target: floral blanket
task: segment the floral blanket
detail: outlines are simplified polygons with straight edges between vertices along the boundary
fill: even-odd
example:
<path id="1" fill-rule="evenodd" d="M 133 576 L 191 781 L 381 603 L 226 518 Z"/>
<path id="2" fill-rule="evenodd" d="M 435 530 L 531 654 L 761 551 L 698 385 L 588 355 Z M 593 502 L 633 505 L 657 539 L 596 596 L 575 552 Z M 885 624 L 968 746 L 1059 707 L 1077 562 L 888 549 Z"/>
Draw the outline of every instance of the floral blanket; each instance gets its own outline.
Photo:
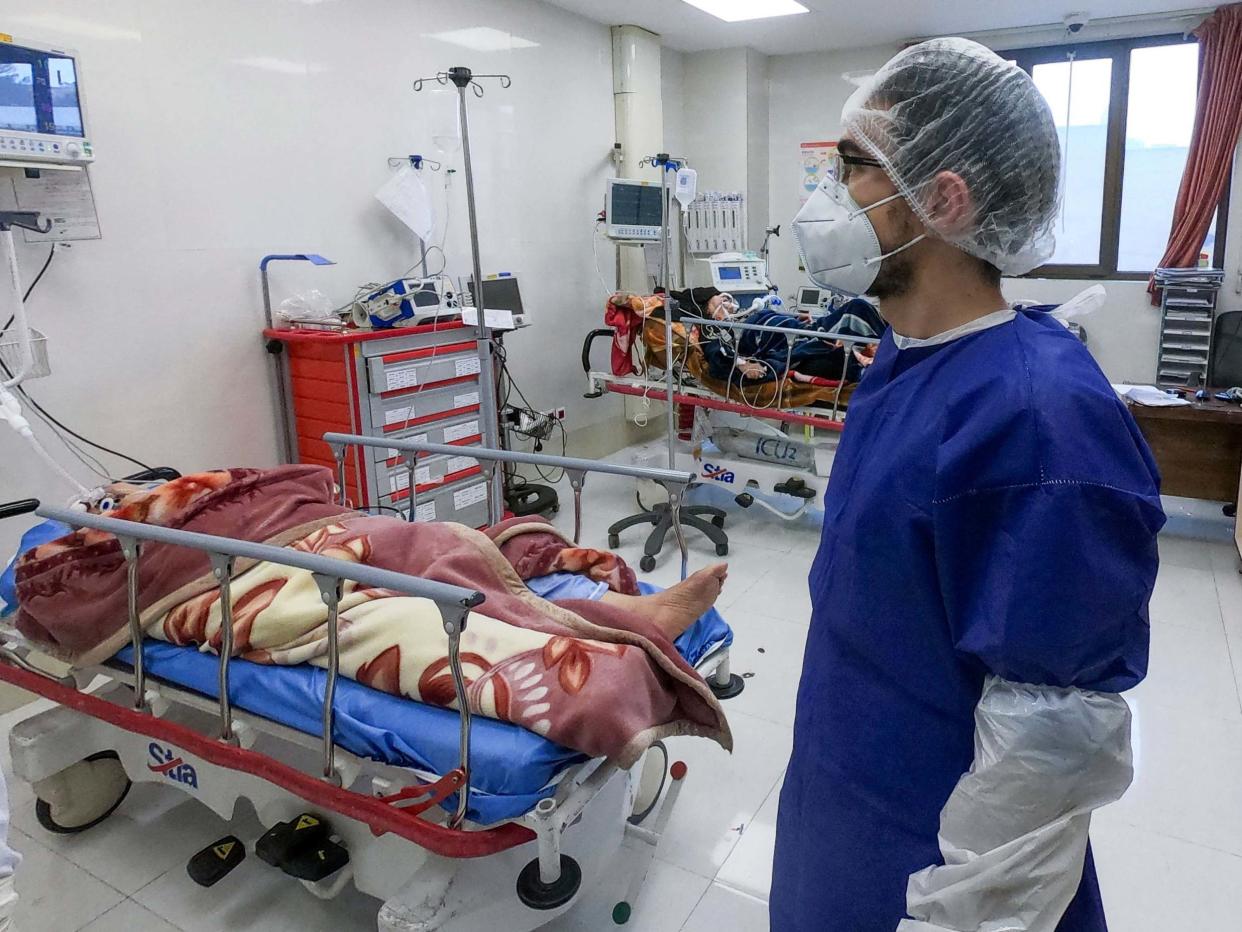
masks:
<path id="1" fill-rule="evenodd" d="M 630 766 L 654 740 L 673 735 L 701 735 L 731 748 L 731 735 L 722 711 L 704 682 L 648 620 L 612 605 L 582 600 L 547 601 L 534 595 L 521 580 L 559 570 L 586 574 L 620 592 L 635 592 L 634 573 L 612 553 L 575 547 L 541 519 L 512 520 L 483 533 L 450 523 L 414 523 L 359 514 L 332 503 L 332 475 L 320 466 L 287 466 L 269 470 L 237 469 L 197 474 L 123 497 L 111 516 L 288 547 L 480 590 L 487 600 L 470 613 L 461 643 L 471 709 L 478 714 L 522 725 L 563 745 Z M 18 630 L 54 655 L 82 667 L 103 661 L 128 642 L 125 560 L 113 535 L 85 529 L 29 551 L 17 565 Z M 455 700 L 440 613 L 433 602 L 346 581 L 339 613 L 340 672 L 375 689 L 449 707 Z M 239 561 L 231 590 L 235 655 L 258 663 L 327 665 L 327 612 L 311 573 L 276 564 Z M 140 555 L 140 616 L 148 636 L 217 653 L 221 644 L 219 591 L 204 553 L 148 542 Z"/>

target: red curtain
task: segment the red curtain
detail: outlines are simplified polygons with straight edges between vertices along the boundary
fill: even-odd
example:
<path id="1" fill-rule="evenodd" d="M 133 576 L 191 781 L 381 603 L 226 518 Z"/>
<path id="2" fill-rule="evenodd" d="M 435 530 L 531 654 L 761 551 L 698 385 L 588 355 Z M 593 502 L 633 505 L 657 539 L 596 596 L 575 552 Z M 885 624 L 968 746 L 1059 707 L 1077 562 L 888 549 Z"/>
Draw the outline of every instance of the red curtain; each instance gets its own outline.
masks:
<path id="1" fill-rule="evenodd" d="M 1217 8 L 1194 32 L 1200 43 L 1199 82 L 1194 126 L 1187 159 L 1175 206 L 1169 243 L 1158 266 L 1183 268 L 1196 266 L 1206 235 L 1225 188 L 1242 128 L 1242 3 Z M 1153 280 L 1148 284 L 1154 305 L 1159 303 L 1159 292 Z"/>

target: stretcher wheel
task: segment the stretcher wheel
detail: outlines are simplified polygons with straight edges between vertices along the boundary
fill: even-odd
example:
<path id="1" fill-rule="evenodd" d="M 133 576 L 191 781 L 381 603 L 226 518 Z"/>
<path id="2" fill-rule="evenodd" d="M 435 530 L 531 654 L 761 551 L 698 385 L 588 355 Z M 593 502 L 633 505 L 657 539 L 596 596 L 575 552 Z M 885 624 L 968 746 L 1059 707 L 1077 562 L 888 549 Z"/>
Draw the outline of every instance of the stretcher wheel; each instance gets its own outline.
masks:
<path id="1" fill-rule="evenodd" d="M 61 834 L 72 834 L 82 832 L 100 823 L 113 813 L 125 799 L 131 784 L 115 751 L 105 751 L 90 756 L 40 783 L 40 790 L 48 793 L 50 799 L 36 798 L 36 817 L 41 826 L 50 832 Z"/>
<path id="2" fill-rule="evenodd" d="M 539 910 L 552 910 L 564 905 L 574 898 L 581 886 L 582 876 L 581 868 L 575 860 L 567 855 L 562 854 L 560 858 L 560 877 L 551 884 L 544 884 L 540 878 L 538 857 L 525 866 L 519 876 L 516 887 L 519 898 L 528 908 Z"/>
<path id="3" fill-rule="evenodd" d="M 729 551 L 729 545 L 726 543 L 718 543 L 715 548 L 716 555 L 721 556 L 726 556 Z"/>
<path id="4" fill-rule="evenodd" d="M 608 545 L 610 549 L 617 549 L 620 545 L 620 537 L 616 534 L 608 534 Z"/>
<path id="5" fill-rule="evenodd" d="M 645 572 L 650 572 L 654 570 L 656 566 L 656 561 L 654 556 L 644 554 L 640 559 L 640 568 Z"/>
<path id="6" fill-rule="evenodd" d="M 630 824 L 639 825 L 647 818 L 656 807 L 667 780 L 669 757 L 667 749 L 663 742 L 657 741 L 651 745 L 642 760 L 638 787 L 635 797 L 632 813 L 628 820 Z"/>

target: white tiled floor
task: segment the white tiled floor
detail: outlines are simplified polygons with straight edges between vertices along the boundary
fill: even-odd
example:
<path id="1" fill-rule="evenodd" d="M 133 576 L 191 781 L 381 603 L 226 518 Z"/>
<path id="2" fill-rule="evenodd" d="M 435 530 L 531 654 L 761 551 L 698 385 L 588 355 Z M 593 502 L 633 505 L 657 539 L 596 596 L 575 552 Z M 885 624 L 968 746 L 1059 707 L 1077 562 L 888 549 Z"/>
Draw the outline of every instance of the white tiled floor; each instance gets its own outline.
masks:
<path id="1" fill-rule="evenodd" d="M 1135 712 L 1136 781 L 1124 800 L 1098 814 L 1092 826 L 1096 856 L 1113 932 L 1175 932 L 1242 928 L 1242 584 L 1229 544 L 1167 535 L 1162 541 L 1162 569 L 1152 607 L 1152 649 L 1149 679 L 1129 696 Z M 687 785 L 628 928 L 643 932 L 763 932 L 767 927 L 767 897 L 780 782 L 790 746 L 796 688 L 809 618 L 806 577 L 818 538 L 812 528 L 739 513 L 731 518 L 730 580 L 719 604 L 737 632 L 732 667 L 747 678 L 747 691 L 727 705 L 737 747 L 732 756 L 701 740 L 671 741 L 673 754 L 691 767 Z M 36 824 L 30 788 L 11 781 L 13 844 L 27 856 L 18 874 L 21 928 L 102 932 L 239 929 L 371 929 L 378 903 L 354 892 L 324 904 L 252 858 L 212 891 L 198 888 L 184 874 L 187 854 L 227 831 L 223 821 L 177 794 L 141 785 L 106 825 L 78 837 L 51 836 Z M 583 542 L 603 544 L 607 524 L 633 509 L 633 486 L 593 476 L 587 483 Z M 611 927 L 606 911 L 617 896 L 606 884 L 548 929 L 554 932 L 590 932 Z M 666 585 L 678 578 L 675 551 L 670 547 L 649 579 Z M 624 534 L 621 554 L 636 566 L 645 534 L 638 528 Z M 700 535 L 690 534 L 692 568 L 718 559 Z M 573 521 L 566 494 L 561 524 Z"/>

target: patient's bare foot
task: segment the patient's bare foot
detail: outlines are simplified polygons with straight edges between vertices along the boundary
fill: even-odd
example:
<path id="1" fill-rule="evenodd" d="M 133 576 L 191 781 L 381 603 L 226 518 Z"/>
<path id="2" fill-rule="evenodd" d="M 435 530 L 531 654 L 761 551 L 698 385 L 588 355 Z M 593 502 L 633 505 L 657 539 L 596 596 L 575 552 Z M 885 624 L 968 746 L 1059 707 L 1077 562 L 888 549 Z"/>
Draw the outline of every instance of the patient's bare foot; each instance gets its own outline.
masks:
<path id="1" fill-rule="evenodd" d="M 720 563 L 697 571 L 684 580 L 662 592 L 643 596 L 628 596 L 610 592 L 605 594 L 604 601 L 641 613 L 658 626 L 670 640 L 675 639 L 688 628 L 703 614 L 714 605 L 720 594 L 728 573 L 728 564 Z"/>

